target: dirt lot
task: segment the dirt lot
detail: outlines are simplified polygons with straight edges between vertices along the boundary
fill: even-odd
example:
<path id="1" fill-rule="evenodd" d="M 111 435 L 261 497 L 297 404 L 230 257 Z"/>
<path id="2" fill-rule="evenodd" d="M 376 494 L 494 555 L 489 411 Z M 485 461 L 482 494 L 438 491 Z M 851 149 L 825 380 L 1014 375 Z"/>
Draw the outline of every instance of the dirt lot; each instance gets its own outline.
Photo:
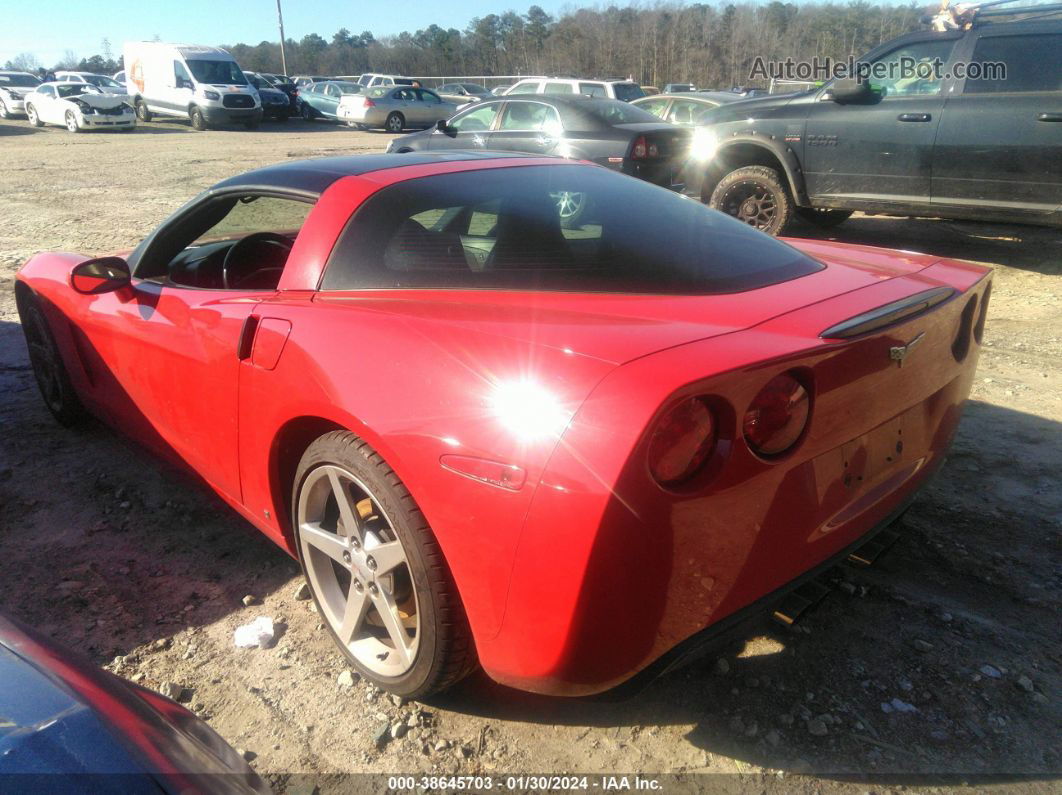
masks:
<path id="1" fill-rule="evenodd" d="M 214 498 L 97 424 L 64 432 L 47 415 L 30 372 L 13 300 L 12 282 L 20 262 L 40 248 L 98 253 L 131 246 L 194 193 L 231 174 L 287 158 L 382 150 L 388 136 L 297 122 L 245 131 L 194 133 L 184 124 L 152 124 L 135 133 L 70 135 L 61 129 L 32 130 L 23 122 L 0 122 L 0 599 L 0 609 L 41 628 L 116 672 L 154 688 L 176 683 L 189 703 L 279 788 L 306 791 L 356 780 L 330 777 L 345 772 L 604 772 L 684 774 L 686 787 L 820 792 L 851 788 L 861 775 L 897 774 L 893 788 L 927 783 L 926 774 L 999 775 L 981 783 L 1052 791 L 1061 767 L 1060 539 L 1062 528 L 1062 236 L 1057 231 L 1011 226 L 855 217 L 832 234 L 840 240 L 890 246 L 992 263 L 996 270 L 989 325 L 974 391 L 948 464 L 907 515 L 900 542 L 872 570 L 838 569 L 835 590 L 796 631 L 764 627 L 730 650 L 658 681 L 639 696 L 620 703 L 551 700 L 508 691 L 478 676 L 431 704 L 401 705 L 359 683 L 344 688 L 337 679 L 346 668 L 306 601 L 295 600 L 298 566 Z M 271 615 L 284 629 L 274 649 L 245 651 L 233 648 L 233 629 L 259 615 Z M 377 742 L 381 729 L 401 719 L 415 726 L 399 739 Z"/>

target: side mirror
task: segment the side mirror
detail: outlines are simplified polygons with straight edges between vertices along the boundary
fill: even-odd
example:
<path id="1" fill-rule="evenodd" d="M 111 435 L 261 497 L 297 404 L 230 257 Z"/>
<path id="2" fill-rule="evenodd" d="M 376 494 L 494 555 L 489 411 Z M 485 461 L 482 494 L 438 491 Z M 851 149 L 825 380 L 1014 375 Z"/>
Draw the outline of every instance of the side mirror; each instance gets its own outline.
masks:
<path id="1" fill-rule="evenodd" d="M 827 98 L 839 104 L 858 104 L 870 101 L 875 95 L 871 88 L 869 82 L 855 78 L 843 78 L 835 81 L 825 93 L 823 99 Z"/>
<path id="2" fill-rule="evenodd" d="M 72 271 L 70 280 L 72 288 L 77 292 L 86 295 L 94 295 L 117 291 L 131 284 L 131 276 L 128 265 L 123 258 L 111 256 L 87 260 L 74 267 Z"/>

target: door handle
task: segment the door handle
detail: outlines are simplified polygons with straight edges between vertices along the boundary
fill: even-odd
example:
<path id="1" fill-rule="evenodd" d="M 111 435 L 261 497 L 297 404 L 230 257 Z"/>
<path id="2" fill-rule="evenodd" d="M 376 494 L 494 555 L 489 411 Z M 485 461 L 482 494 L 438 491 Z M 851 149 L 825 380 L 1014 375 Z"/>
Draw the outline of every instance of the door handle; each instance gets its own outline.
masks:
<path id="1" fill-rule="evenodd" d="M 896 118 L 902 122 L 927 122 L 931 121 L 931 114 L 925 113 L 902 113 Z"/>
<path id="2" fill-rule="evenodd" d="M 245 317 L 238 341 L 237 350 L 237 358 L 242 361 L 247 359 L 251 356 L 255 334 L 259 321 L 259 317 L 252 314 Z"/>
<path id="3" fill-rule="evenodd" d="M 1037 121 L 1046 122 L 1062 122 L 1062 113 L 1058 112 L 1045 112 L 1038 114 Z"/>

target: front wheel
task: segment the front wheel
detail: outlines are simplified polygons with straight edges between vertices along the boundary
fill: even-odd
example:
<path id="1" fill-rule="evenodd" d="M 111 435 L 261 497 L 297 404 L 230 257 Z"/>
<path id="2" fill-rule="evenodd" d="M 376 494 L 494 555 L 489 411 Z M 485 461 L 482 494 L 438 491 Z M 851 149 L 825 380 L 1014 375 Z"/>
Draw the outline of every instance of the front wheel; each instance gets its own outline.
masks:
<path id="1" fill-rule="evenodd" d="M 359 674 L 376 685 L 406 698 L 420 698 L 449 687 L 475 668 L 476 658 L 468 623 L 446 563 L 427 521 L 396 474 L 368 444 L 350 432 L 335 431 L 318 438 L 304 453 L 297 471 L 292 502 L 297 548 L 304 573 L 319 612 L 334 640 Z"/>
<path id="2" fill-rule="evenodd" d="M 76 118 L 76 114 L 72 111 L 67 111 L 65 115 L 65 125 L 68 131 L 72 133 L 78 133 L 81 129 Z"/>
<path id="3" fill-rule="evenodd" d="M 304 103 L 302 107 L 301 113 L 302 117 L 305 121 L 312 121 L 314 118 L 314 113 L 312 109 L 309 105 Z"/>
<path id="4" fill-rule="evenodd" d="M 0 97 L 0 119 L 8 119 L 11 115 L 3 99 Z"/>
<path id="5" fill-rule="evenodd" d="M 392 112 L 387 116 L 385 123 L 385 129 L 389 132 L 397 134 L 403 131 L 405 124 L 404 116 L 397 112 Z"/>
<path id="6" fill-rule="evenodd" d="M 71 426 L 84 417 L 85 412 L 71 382 L 56 341 L 37 299 L 30 296 L 20 296 L 16 302 L 33 372 L 46 407 L 62 426 Z"/>
<path id="7" fill-rule="evenodd" d="M 808 222 L 820 228 L 826 229 L 835 227 L 847 220 L 854 212 L 850 210 L 828 209 L 824 209 L 800 207 L 796 209 L 796 215 L 803 220 Z"/>
<path id="8" fill-rule="evenodd" d="M 146 103 L 143 99 L 138 99 L 135 104 L 136 115 L 141 122 L 150 122 L 152 119 L 152 113 L 150 112 Z"/>
<path id="9" fill-rule="evenodd" d="M 26 106 L 27 118 L 30 125 L 38 128 L 44 125 L 40 119 L 35 106 L 27 104 Z"/>
<path id="10" fill-rule="evenodd" d="M 207 123 L 202 110 L 197 107 L 190 108 L 189 115 L 191 126 L 198 131 L 203 131 L 207 130 Z"/>
<path id="11" fill-rule="evenodd" d="M 793 203 L 788 190 L 776 169 L 762 166 L 747 166 L 731 172 L 722 178 L 713 190 L 708 202 L 711 207 L 726 213 L 745 223 L 771 235 L 778 235 L 790 222 L 793 215 Z"/>

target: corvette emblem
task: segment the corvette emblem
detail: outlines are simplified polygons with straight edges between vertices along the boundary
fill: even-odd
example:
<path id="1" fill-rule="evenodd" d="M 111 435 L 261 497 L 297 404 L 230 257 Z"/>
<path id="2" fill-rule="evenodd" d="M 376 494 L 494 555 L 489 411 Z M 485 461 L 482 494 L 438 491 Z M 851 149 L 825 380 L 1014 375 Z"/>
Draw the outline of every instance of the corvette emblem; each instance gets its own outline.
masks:
<path id="1" fill-rule="evenodd" d="M 904 345 L 890 347 L 890 359 L 898 362 L 898 365 L 902 367 L 903 362 L 909 353 L 922 342 L 925 336 L 925 332 L 923 332 Z"/>

